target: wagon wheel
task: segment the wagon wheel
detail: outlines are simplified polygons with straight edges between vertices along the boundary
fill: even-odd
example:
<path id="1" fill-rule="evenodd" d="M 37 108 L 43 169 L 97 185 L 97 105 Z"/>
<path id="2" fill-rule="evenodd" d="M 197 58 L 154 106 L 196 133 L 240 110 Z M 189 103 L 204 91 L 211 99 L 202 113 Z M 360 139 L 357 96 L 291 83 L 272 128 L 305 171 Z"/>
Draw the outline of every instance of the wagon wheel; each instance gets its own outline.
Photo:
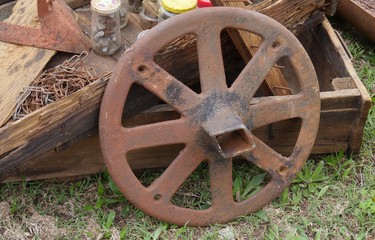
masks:
<path id="1" fill-rule="evenodd" d="M 210 8 L 186 13 L 158 25 L 135 43 L 132 48 L 120 60 L 104 94 L 100 115 L 100 134 L 101 146 L 109 172 L 121 191 L 134 205 L 153 217 L 179 225 L 204 226 L 215 223 L 223 223 L 245 214 L 259 210 L 281 194 L 284 188 L 289 185 L 309 155 L 316 136 L 319 119 L 320 108 L 319 93 L 316 75 L 310 60 L 300 43 L 288 30 L 275 21 L 259 13 L 231 8 Z M 155 63 L 153 58 L 156 53 L 175 39 L 190 33 L 196 33 L 201 85 L 202 92 L 198 94 L 176 79 Z M 121 123 L 123 107 L 130 88 L 133 83 L 140 84 L 182 114 L 180 119 L 129 128 L 123 127 Z M 234 28 L 252 32 L 262 37 L 262 41 L 257 52 L 229 89 L 226 83 L 220 43 L 220 32 L 225 28 Z M 135 176 L 128 164 L 126 153 L 135 149 L 173 144 L 184 143 L 185 147 L 162 175 L 148 187 L 144 187 Z M 201 162 L 208 161 L 212 204 L 210 208 L 203 210 L 188 209 L 174 205 L 171 200 L 173 195 Z M 256 194 L 241 202 L 234 201 L 232 194 L 232 158 L 239 155 L 269 173 L 271 180 Z M 292 154 L 288 158 L 279 154 L 253 135 L 252 130 L 261 126 L 292 118 L 300 118 L 302 123 L 300 132 Z M 269 97 L 249 104 L 269 70 L 282 57 L 289 59 L 301 91 L 294 95 Z"/>

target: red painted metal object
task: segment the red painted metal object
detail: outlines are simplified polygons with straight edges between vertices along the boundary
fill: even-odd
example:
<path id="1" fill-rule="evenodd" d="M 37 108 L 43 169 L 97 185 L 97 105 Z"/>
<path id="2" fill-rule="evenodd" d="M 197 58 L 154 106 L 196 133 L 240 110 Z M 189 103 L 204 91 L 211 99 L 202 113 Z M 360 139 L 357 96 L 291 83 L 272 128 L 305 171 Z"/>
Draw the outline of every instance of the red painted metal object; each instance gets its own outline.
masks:
<path id="1" fill-rule="evenodd" d="M 211 0 L 198 0 L 198 5 L 197 3 L 198 8 L 211 7 L 212 7 L 212 5 L 210 1 Z"/>
<path id="2" fill-rule="evenodd" d="M 320 113 L 320 103 L 317 77 L 310 59 L 300 43 L 285 27 L 270 18 L 258 13 L 234 8 L 217 7 L 200 9 L 176 16 L 156 26 L 134 44 L 121 58 L 105 92 L 101 106 L 99 128 L 102 151 L 110 174 L 122 192 L 134 205 L 153 217 L 179 225 L 206 226 L 215 223 L 225 223 L 237 217 L 259 210 L 281 194 L 301 169 L 311 150 L 316 136 Z M 198 94 L 168 73 L 154 62 L 154 55 L 175 39 L 190 33 L 196 33 L 201 87 L 202 92 Z M 123 127 L 121 121 L 124 106 L 130 87 L 134 84 L 142 85 L 180 113 L 181 119 L 134 127 Z M 232 28 L 250 31 L 261 36 L 263 40 L 254 56 L 231 86 L 227 87 L 221 48 L 220 33 L 224 28 Z M 184 148 L 163 174 L 148 187 L 144 187 L 133 173 L 127 161 L 127 153 L 133 150 L 170 144 L 185 144 Z M 210 208 L 203 210 L 190 209 L 174 205 L 171 200 L 173 195 L 203 160 L 208 162 L 212 204 Z M 301 118 L 302 125 L 294 150 L 289 157 L 280 155 L 255 136 L 251 131 L 259 127 L 291 118 Z M 256 165 L 271 176 L 267 185 L 253 196 L 241 202 L 236 202 L 233 197 L 232 182 L 232 157 L 241 157 Z M 254 95 L 268 72 L 280 58 L 289 60 L 293 74 L 288 79 L 295 79 L 294 94 L 286 96 L 275 96 L 255 98 Z"/>
<path id="3" fill-rule="evenodd" d="M 37 6 L 38 8 L 38 13 L 41 23 L 41 28 L 39 29 L 15 25 L 4 22 L 0 22 L 0 41 L 42 48 L 74 53 L 80 53 L 83 51 L 87 51 L 90 49 L 91 45 L 90 39 L 84 34 L 78 25 L 70 9 L 63 0 L 38 0 Z"/>

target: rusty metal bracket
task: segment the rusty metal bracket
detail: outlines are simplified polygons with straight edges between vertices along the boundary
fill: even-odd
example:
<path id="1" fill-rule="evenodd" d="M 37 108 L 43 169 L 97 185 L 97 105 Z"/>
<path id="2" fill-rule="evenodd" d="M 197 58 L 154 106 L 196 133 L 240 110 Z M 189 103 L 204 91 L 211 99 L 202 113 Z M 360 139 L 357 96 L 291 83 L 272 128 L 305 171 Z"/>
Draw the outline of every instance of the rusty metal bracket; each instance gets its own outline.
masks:
<path id="1" fill-rule="evenodd" d="M 90 39 L 83 33 L 76 21 L 70 9 L 63 0 L 38 0 L 37 5 L 38 15 L 41 22 L 41 27 L 40 29 L 15 25 L 4 22 L 0 22 L 0 41 L 54 50 L 75 53 L 80 53 L 83 51 L 87 51 L 90 49 L 91 45 Z"/>

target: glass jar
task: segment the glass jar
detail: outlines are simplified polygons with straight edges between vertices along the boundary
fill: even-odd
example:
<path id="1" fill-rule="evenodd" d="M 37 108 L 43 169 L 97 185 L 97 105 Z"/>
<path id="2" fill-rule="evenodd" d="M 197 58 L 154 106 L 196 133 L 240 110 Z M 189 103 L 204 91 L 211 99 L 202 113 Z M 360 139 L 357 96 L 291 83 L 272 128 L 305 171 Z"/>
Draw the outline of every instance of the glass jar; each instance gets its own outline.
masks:
<path id="1" fill-rule="evenodd" d="M 123 28 L 127 25 L 128 21 L 128 7 L 129 3 L 128 0 L 121 0 L 120 15 L 120 24 L 121 28 Z"/>
<path id="2" fill-rule="evenodd" d="M 150 6 L 147 1 L 152 1 L 150 0 L 143 0 L 142 8 L 140 12 L 139 11 L 139 16 L 140 22 L 142 29 L 149 29 L 155 26 L 158 22 L 158 18 L 151 12 L 149 8 L 145 7 L 148 6 Z"/>
<path id="3" fill-rule="evenodd" d="M 182 13 L 195 9 L 197 5 L 197 0 L 161 0 L 161 6 L 159 9 L 158 22 L 161 22 L 169 18 Z"/>
<path id="4" fill-rule="evenodd" d="M 141 11 L 142 7 L 142 0 L 129 0 L 129 11 L 136 12 L 134 13 L 139 13 Z"/>
<path id="5" fill-rule="evenodd" d="M 122 41 L 121 42 L 120 21 L 119 11 L 121 6 L 120 0 L 92 0 L 91 3 L 92 16 L 91 31 L 92 48 L 100 54 L 107 55 L 111 55 L 117 51 L 121 47 Z"/>

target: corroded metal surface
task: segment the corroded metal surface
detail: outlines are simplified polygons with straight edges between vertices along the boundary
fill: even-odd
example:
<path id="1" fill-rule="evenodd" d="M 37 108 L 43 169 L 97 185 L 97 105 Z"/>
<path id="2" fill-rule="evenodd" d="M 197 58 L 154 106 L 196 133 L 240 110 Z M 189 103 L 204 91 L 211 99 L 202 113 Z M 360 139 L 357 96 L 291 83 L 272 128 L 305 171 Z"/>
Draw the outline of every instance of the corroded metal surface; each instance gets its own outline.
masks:
<path id="1" fill-rule="evenodd" d="M 281 194 L 284 188 L 290 184 L 296 173 L 300 170 L 309 154 L 315 139 L 319 120 L 320 106 L 317 78 L 311 62 L 302 46 L 295 37 L 276 21 L 255 12 L 231 8 L 218 7 L 193 11 L 170 19 L 156 26 L 140 39 L 122 57 L 107 87 L 103 98 L 100 115 L 100 134 L 101 146 L 108 169 L 111 175 L 123 194 L 136 206 L 148 214 L 162 220 L 181 225 L 204 226 L 215 223 L 224 223 L 237 217 L 260 209 Z M 155 63 L 153 57 L 161 49 L 175 39 L 189 33 L 196 33 L 202 93 L 198 94 L 176 79 Z M 129 90 L 133 83 L 142 85 L 175 109 L 182 115 L 180 119 L 129 128 L 123 127 L 121 123 L 123 107 Z M 221 50 L 220 33 L 224 28 L 234 28 L 247 30 L 262 36 L 263 40 L 258 50 L 231 87 L 227 87 Z M 148 187 L 144 187 L 132 172 L 126 158 L 128 152 L 132 150 L 178 143 L 184 143 L 185 147 L 163 174 Z M 203 210 L 188 209 L 174 205 L 171 201 L 173 195 L 201 162 L 208 161 L 212 204 L 210 208 Z M 241 156 L 262 169 L 272 177 L 266 186 L 253 196 L 241 202 L 235 202 L 232 193 L 232 160 L 233 156 Z M 289 157 L 281 156 L 251 133 L 253 129 L 290 118 L 300 118 L 302 122 L 300 133 L 293 152 Z M 288 59 L 294 71 L 300 90 L 293 95 L 256 98 L 252 98 L 268 72 L 280 57 Z"/>
<path id="2" fill-rule="evenodd" d="M 38 15 L 41 21 L 41 27 L 40 29 L 15 25 L 4 22 L 0 22 L 0 41 L 1 41 L 42 48 L 55 50 L 74 53 L 80 53 L 83 51 L 88 51 L 91 45 L 90 40 L 81 30 L 73 16 L 70 8 L 65 4 L 64 0 L 38 0 L 37 7 L 38 5 Z"/>

